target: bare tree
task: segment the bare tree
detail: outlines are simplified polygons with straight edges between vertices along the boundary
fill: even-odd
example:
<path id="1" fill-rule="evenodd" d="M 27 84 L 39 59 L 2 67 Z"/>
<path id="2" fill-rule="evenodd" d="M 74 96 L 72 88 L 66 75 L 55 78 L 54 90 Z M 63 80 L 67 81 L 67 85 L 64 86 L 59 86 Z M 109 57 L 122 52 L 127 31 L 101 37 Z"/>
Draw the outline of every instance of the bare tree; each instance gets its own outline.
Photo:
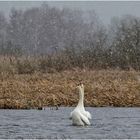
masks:
<path id="1" fill-rule="evenodd" d="M 136 17 L 126 15 L 128 16 L 125 16 L 120 19 L 116 20 L 113 23 L 112 21 L 112 26 L 111 28 L 113 32 L 113 37 L 112 46 L 114 50 L 114 52 L 118 55 L 116 55 L 118 62 L 117 62 L 120 67 L 127 68 L 131 67 L 136 68 L 140 67 L 139 66 L 140 60 L 139 56 L 140 54 L 140 19 Z"/>
<path id="2" fill-rule="evenodd" d="M 7 23 L 7 22 L 5 17 L 3 13 L 0 13 L 0 49 L 2 54 L 3 52 L 4 47 L 5 48 L 7 38 L 6 40 L 7 33 L 6 35 Z"/>

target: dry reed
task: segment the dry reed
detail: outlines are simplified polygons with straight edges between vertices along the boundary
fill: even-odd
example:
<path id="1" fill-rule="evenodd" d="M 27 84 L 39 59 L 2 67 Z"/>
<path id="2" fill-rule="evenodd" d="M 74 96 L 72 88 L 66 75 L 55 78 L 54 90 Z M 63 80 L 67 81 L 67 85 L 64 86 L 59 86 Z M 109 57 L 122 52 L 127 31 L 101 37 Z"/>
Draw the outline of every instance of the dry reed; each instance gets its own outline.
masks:
<path id="1" fill-rule="evenodd" d="M 140 106 L 140 87 L 139 72 L 131 71 L 109 70 L 80 70 L 77 69 L 75 70 L 51 73 L 45 73 L 23 74 L 12 74 L 2 73 L 0 77 L 0 108 L 20 109 L 24 109 L 35 108 L 45 106 L 75 106 L 78 101 L 78 92 L 75 87 L 81 82 L 85 85 L 85 106 L 91 106 L 91 107 L 95 106 L 99 107 L 104 106 L 120 106 L 124 107 L 133 106 Z"/>

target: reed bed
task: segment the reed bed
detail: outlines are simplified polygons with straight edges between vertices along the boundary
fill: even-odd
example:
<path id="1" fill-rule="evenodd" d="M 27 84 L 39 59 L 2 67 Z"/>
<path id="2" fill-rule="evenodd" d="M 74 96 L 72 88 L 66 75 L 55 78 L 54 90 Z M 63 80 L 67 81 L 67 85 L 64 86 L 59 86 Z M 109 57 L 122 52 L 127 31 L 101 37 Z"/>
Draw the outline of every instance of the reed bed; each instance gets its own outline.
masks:
<path id="1" fill-rule="evenodd" d="M 112 70 L 86 70 L 74 69 L 76 70 L 58 72 L 50 73 L 41 73 L 37 72 L 32 74 L 15 74 L 1 73 L 0 78 L 0 108 L 17 109 L 24 109 L 37 108 L 45 106 L 75 106 L 78 101 L 78 92 L 76 87 L 79 83 L 83 83 L 85 86 L 85 106 L 96 107 L 108 106 L 125 107 L 140 107 L 140 79 L 139 77 L 140 73 L 132 70 L 128 71 Z"/>

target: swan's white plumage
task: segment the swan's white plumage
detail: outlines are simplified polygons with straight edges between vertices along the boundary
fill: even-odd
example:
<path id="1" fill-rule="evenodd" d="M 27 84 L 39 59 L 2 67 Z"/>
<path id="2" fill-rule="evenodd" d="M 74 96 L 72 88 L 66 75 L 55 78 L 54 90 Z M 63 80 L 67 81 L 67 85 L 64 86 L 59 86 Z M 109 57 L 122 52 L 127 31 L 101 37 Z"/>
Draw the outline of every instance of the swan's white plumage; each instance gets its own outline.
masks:
<path id="1" fill-rule="evenodd" d="M 70 119 L 72 119 L 73 125 L 83 126 L 86 125 L 90 125 L 90 123 L 89 119 L 91 119 L 92 118 L 90 113 L 87 111 L 85 111 L 84 104 L 84 88 L 83 84 L 79 86 L 78 85 L 79 93 L 79 101 L 77 107 L 72 111 L 70 115 Z"/>
<path id="2" fill-rule="evenodd" d="M 87 117 L 80 112 L 79 110 L 75 110 L 72 114 L 72 118 L 74 126 L 75 125 L 82 125 L 82 126 L 86 125 L 90 125 L 90 123 Z"/>
<path id="3" fill-rule="evenodd" d="M 91 114 L 87 111 L 85 111 L 86 113 L 86 117 L 87 115 L 88 119 L 92 119 L 92 118 Z"/>

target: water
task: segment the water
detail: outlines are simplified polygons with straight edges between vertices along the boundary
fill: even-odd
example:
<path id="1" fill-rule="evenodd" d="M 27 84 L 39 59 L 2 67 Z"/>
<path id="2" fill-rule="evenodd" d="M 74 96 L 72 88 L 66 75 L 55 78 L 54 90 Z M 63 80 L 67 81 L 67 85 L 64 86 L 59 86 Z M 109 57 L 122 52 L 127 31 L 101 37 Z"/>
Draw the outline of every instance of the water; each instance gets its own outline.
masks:
<path id="1" fill-rule="evenodd" d="M 90 138 L 94 139 L 113 138 L 125 139 L 132 138 L 140 138 L 140 108 L 86 108 L 86 110 L 90 111 L 92 115 L 93 119 L 91 121 L 92 125 L 87 127 L 80 127 L 72 126 L 71 123 L 73 123 L 69 119 L 69 115 L 73 108 L 67 108 L 63 107 L 65 108 L 61 108 L 58 110 L 50 110 L 50 108 L 46 108 L 45 110 L 0 110 L 0 138 L 33 138 L 31 139 L 36 138 L 56 139 L 61 138 L 61 139 L 70 138 Z"/>

